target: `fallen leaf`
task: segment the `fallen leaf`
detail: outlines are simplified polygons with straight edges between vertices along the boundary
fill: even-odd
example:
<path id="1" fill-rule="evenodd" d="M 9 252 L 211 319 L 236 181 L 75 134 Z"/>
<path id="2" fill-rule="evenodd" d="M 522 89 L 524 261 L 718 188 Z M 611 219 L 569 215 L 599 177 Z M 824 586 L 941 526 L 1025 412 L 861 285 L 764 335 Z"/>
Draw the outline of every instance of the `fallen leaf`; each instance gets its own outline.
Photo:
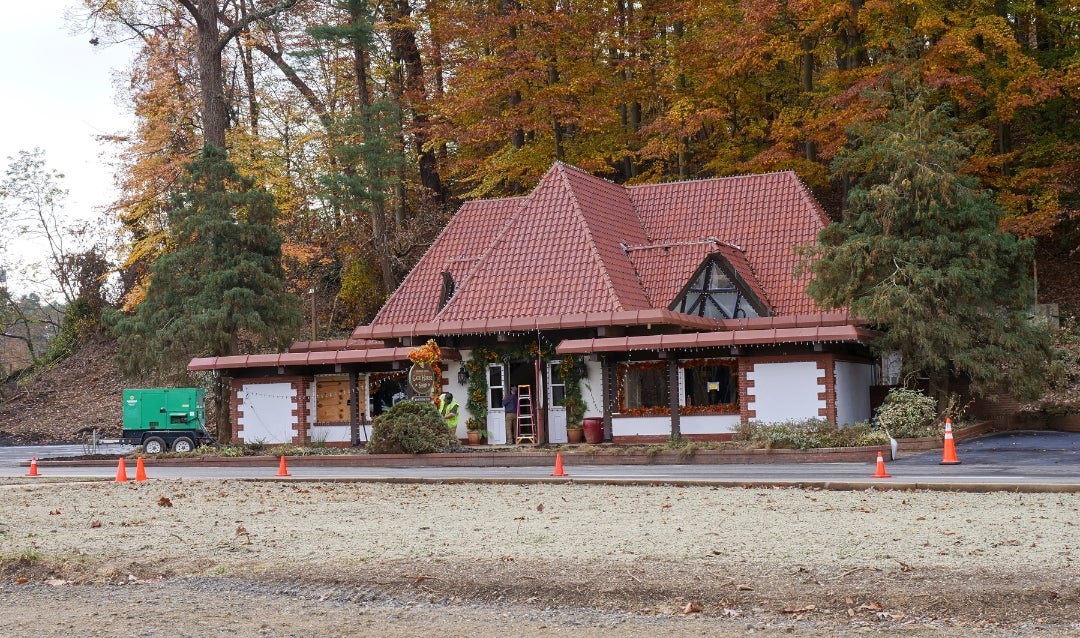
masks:
<path id="1" fill-rule="evenodd" d="M 172 501 L 168 498 L 164 496 L 159 498 L 158 503 L 159 507 L 172 507 L 173 505 Z"/>
<path id="2" fill-rule="evenodd" d="M 101 521 L 97 520 L 92 520 L 89 527 L 93 529 L 100 528 L 102 525 Z"/>
<path id="3" fill-rule="evenodd" d="M 544 507 L 542 503 L 537 505 L 536 510 L 538 512 L 542 512 L 544 508 Z"/>
<path id="4" fill-rule="evenodd" d="M 803 613 L 816 610 L 816 605 L 811 604 L 806 606 L 800 607 L 790 606 L 786 607 L 781 611 L 784 613 Z"/>
<path id="5" fill-rule="evenodd" d="M 754 591 L 753 587 L 743 584 L 742 585 L 738 585 L 737 584 L 736 589 L 740 591 Z"/>
<path id="6" fill-rule="evenodd" d="M 682 613 L 686 614 L 693 613 L 700 613 L 702 610 L 702 606 L 698 603 L 694 601 L 690 601 L 682 608 Z"/>

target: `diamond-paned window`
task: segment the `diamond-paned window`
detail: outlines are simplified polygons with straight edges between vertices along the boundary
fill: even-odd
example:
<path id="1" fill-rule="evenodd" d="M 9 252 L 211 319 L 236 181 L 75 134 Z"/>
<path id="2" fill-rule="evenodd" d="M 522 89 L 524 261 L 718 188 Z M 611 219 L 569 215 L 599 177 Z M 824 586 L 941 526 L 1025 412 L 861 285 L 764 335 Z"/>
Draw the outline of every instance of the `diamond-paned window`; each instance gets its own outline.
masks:
<path id="1" fill-rule="evenodd" d="M 670 309 L 687 314 L 714 319 L 732 319 L 768 316 L 768 309 L 740 284 L 733 268 L 721 257 L 711 257 L 697 270 L 691 281 L 671 305 Z"/>

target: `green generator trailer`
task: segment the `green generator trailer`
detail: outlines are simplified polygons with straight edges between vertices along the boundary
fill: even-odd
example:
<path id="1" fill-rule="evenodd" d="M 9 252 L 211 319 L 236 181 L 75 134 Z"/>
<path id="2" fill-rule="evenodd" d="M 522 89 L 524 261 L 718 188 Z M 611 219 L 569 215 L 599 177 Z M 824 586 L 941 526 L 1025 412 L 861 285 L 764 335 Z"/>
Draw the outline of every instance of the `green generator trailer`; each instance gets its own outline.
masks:
<path id="1" fill-rule="evenodd" d="M 123 419 L 120 443 L 142 446 L 146 454 L 156 454 L 169 450 L 177 452 L 190 452 L 200 445 L 211 444 L 215 442 L 205 429 L 205 391 L 198 388 L 157 388 L 153 389 L 124 389 L 123 394 Z"/>

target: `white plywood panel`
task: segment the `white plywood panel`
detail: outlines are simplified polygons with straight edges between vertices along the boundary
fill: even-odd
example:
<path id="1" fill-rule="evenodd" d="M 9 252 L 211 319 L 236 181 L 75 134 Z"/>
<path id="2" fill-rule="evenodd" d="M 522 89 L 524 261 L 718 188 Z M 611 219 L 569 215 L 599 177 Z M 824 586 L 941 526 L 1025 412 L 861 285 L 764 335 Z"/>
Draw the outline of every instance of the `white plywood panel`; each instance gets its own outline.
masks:
<path id="1" fill-rule="evenodd" d="M 296 418 L 293 414 L 295 407 L 295 392 L 291 383 L 262 383 L 258 384 L 245 384 L 237 394 L 240 399 L 238 421 L 240 429 L 236 436 L 241 442 L 271 444 L 292 443 L 296 432 Z"/>
<path id="2" fill-rule="evenodd" d="M 752 420 L 764 423 L 776 423 L 820 417 L 819 410 L 826 407 L 826 401 L 817 398 L 827 388 L 817 380 L 823 375 L 815 361 L 794 361 L 788 362 L 755 364 L 752 371 L 747 372 L 747 381 L 753 381 L 753 387 L 748 389 L 747 408 L 756 412 Z"/>

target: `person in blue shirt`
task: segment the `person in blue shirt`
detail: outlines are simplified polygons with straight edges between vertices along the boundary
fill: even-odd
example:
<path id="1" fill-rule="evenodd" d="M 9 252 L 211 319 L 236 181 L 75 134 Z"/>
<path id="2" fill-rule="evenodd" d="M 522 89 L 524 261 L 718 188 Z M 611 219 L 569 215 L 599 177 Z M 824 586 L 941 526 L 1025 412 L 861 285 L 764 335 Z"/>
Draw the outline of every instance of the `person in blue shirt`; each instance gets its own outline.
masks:
<path id="1" fill-rule="evenodd" d="M 511 387 L 503 400 L 503 404 L 506 434 L 506 443 L 510 444 L 514 443 L 515 426 L 516 426 L 518 407 L 517 387 Z"/>

